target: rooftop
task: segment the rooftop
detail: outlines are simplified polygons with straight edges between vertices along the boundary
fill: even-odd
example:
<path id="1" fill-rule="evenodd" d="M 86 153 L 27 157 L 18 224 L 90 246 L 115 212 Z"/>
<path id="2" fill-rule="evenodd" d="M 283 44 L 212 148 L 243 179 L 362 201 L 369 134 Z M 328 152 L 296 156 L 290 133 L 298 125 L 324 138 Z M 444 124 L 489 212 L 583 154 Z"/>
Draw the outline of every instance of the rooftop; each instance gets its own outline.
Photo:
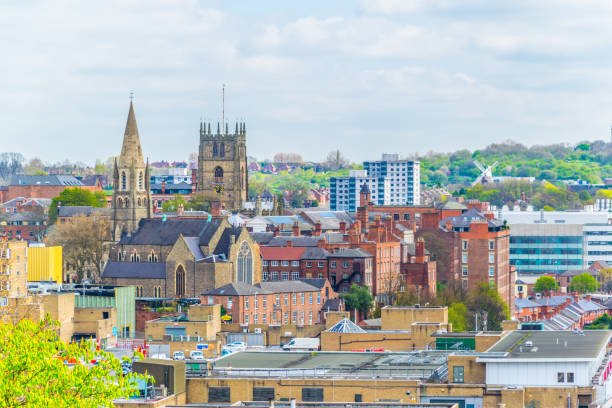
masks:
<path id="1" fill-rule="evenodd" d="M 487 351 L 489 353 L 502 353 L 498 356 L 491 356 L 491 358 L 499 358 L 516 360 L 523 359 L 551 359 L 556 360 L 575 359 L 586 360 L 595 359 L 607 345 L 612 335 L 612 331 L 606 330 L 587 330 L 581 334 L 570 331 L 517 331 L 511 332 Z"/>

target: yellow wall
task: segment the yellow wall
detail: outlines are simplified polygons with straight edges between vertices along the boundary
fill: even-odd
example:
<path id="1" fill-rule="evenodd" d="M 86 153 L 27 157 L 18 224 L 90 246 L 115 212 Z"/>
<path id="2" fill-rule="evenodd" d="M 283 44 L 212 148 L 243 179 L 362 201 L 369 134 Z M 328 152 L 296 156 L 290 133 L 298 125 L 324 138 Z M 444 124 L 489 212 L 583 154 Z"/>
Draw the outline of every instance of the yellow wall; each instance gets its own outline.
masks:
<path id="1" fill-rule="evenodd" d="M 58 283 L 62 283 L 63 269 L 63 255 L 61 246 L 55 246 L 51 247 L 29 247 L 27 259 L 28 281 L 54 281 Z"/>
<path id="2" fill-rule="evenodd" d="M 409 307 L 387 306 L 381 309 L 381 330 L 410 330 L 413 323 L 437 323 L 448 324 L 448 307 Z"/>

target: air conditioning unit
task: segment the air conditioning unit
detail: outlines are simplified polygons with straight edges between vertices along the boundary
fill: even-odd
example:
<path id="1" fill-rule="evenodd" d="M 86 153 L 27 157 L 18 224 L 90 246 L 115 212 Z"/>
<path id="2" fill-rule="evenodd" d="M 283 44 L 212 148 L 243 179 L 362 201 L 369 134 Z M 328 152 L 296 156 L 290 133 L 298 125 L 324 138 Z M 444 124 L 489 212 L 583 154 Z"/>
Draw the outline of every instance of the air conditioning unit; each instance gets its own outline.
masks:
<path id="1" fill-rule="evenodd" d="M 254 331 L 254 333 L 259 334 L 263 333 L 262 332 L 261 328 L 255 328 Z"/>

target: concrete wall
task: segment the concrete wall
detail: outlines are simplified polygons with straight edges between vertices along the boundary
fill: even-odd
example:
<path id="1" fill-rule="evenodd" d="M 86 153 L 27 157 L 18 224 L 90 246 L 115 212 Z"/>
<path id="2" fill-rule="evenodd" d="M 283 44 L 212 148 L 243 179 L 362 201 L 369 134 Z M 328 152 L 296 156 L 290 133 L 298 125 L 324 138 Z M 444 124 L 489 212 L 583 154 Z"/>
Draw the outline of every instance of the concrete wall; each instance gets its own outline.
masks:
<path id="1" fill-rule="evenodd" d="M 145 327 L 145 338 L 155 340 L 163 340 L 165 333 L 165 328 L 174 325 L 186 327 L 186 335 L 193 336 L 199 336 L 209 341 L 215 340 L 217 332 L 215 330 L 217 326 L 214 322 L 176 322 L 165 320 L 155 320 L 153 321 L 146 322 Z"/>
<path id="2" fill-rule="evenodd" d="M 45 314 L 49 314 L 51 319 L 54 320 L 59 321 L 60 327 L 56 329 L 62 341 L 67 342 L 70 340 L 74 331 L 74 317 L 75 293 L 62 293 L 60 294 L 51 294 L 42 296 L 41 299 L 44 311 Z"/>
<path id="3" fill-rule="evenodd" d="M 412 324 L 416 322 L 423 323 L 448 323 L 448 307 L 400 307 L 386 306 L 381 309 L 381 330 L 409 330 Z"/>

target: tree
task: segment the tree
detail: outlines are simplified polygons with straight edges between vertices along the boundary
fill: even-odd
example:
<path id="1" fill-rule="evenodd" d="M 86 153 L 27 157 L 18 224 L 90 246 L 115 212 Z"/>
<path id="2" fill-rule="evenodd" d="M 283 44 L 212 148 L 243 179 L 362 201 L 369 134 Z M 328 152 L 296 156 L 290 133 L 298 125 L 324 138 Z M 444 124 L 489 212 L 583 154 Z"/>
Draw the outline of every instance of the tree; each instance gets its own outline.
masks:
<path id="1" fill-rule="evenodd" d="M 106 207 L 106 198 L 105 193 L 101 191 L 97 191 L 93 193 L 91 191 L 77 187 L 72 188 L 67 188 L 61 192 L 59 196 L 53 198 L 49 210 L 49 215 L 50 223 L 53 224 L 56 222 L 59 210 L 58 207 L 61 202 L 61 206 L 88 206 L 101 208 L 102 207 Z"/>
<path id="2" fill-rule="evenodd" d="M 502 328 L 502 321 L 509 318 L 509 309 L 507 304 L 500 297 L 495 285 L 491 285 L 487 282 L 480 282 L 474 290 L 470 292 L 467 305 L 471 316 L 470 320 L 474 320 L 474 316 L 478 315 L 478 322 L 486 322 L 486 330 L 491 331 L 500 331 Z M 482 328 L 482 323 L 473 329 L 478 330 Z"/>
<path id="3" fill-rule="evenodd" d="M 79 281 L 82 281 L 87 275 L 95 281 L 99 281 L 102 272 L 103 260 L 107 247 L 107 243 L 110 239 L 110 227 L 108 218 L 95 215 L 90 216 L 80 215 L 71 218 L 70 222 L 62 224 L 56 224 L 48 236 L 46 242 L 49 245 L 57 245 L 62 246 L 65 268 L 76 272 Z"/>
<path id="4" fill-rule="evenodd" d="M 146 376 L 132 373 L 124 375 L 120 361 L 111 354 L 104 351 L 93 350 L 89 342 L 73 343 L 66 344 L 59 340 L 55 330 L 59 324 L 51 321 L 47 315 L 45 319 L 36 323 L 24 318 L 16 324 L 8 323 L 0 323 L 0 352 L 3 357 L 0 361 L 0 404 L 4 407 L 81 407 L 92 408 L 114 406 L 113 400 L 128 397 L 136 391 L 136 380 L 154 380 Z M 97 364 L 90 364 L 94 359 Z"/>
<path id="5" fill-rule="evenodd" d="M 162 209 L 164 212 L 168 212 L 177 211 L 180 205 L 182 204 L 184 209 L 186 201 L 185 199 L 182 195 L 178 194 L 171 200 L 165 201 L 162 204 Z"/>
<path id="6" fill-rule="evenodd" d="M 594 277 L 586 272 L 576 276 L 572 279 L 570 287 L 571 287 L 571 291 L 575 291 L 581 293 L 587 293 L 594 292 L 598 289 L 598 285 Z"/>
<path id="7" fill-rule="evenodd" d="M 11 176 L 17 174 L 22 170 L 25 160 L 24 156 L 20 153 L 12 152 L 4 152 L 0 154 L 0 179 L 7 179 Z"/>
<path id="8" fill-rule="evenodd" d="M 599 271 L 599 277 L 601 284 L 601 289 L 607 292 L 608 292 L 612 291 L 612 268 L 604 268 Z"/>
<path id="9" fill-rule="evenodd" d="M 331 152 L 326 156 L 326 160 L 323 163 L 324 166 L 332 170 L 337 170 L 345 167 L 349 165 L 350 161 L 341 154 L 339 149 Z"/>
<path id="10" fill-rule="evenodd" d="M 24 173 L 30 175 L 37 175 L 35 174 L 40 173 L 44 172 L 45 166 L 41 159 L 39 158 L 32 158 L 24 168 Z"/>
<path id="11" fill-rule="evenodd" d="M 553 277 L 549 276 L 542 276 L 537 279 L 535 284 L 534 287 L 534 291 L 537 292 L 547 292 L 553 290 L 553 291 L 557 289 L 557 283 L 555 279 Z"/>
<path id="12" fill-rule="evenodd" d="M 356 309 L 363 313 L 363 314 L 367 314 L 373 305 L 374 298 L 366 286 L 360 286 L 354 283 L 353 283 L 350 288 L 349 292 L 342 295 L 347 310 L 352 310 Z"/>
<path id="13" fill-rule="evenodd" d="M 467 330 L 468 324 L 468 311 L 466 306 L 462 303 L 453 303 L 448 310 L 448 320 L 452 325 L 452 330 L 455 332 L 463 332 Z"/>

